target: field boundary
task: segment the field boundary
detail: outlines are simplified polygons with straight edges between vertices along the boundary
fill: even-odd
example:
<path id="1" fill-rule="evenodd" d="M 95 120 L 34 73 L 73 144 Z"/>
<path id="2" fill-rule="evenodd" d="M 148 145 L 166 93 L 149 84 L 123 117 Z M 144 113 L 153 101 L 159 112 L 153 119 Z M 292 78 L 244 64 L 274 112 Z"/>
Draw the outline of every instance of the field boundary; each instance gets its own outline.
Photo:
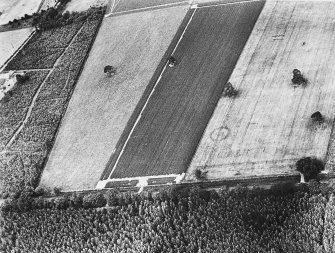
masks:
<path id="1" fill-rule="evenodd" d="M 3 71 L 11 60 L 17 55 L 20 50 L 21 52 L 21 50 L 28 42 L 36 32 L 36 30 L 33 30 L 31 34 L 28 37 L 14 53 L 10 56 L 0 68 L 0 72 L 4 72 Z"/>
<path id="2" fill-rule="evenodd" d="M 241 0 L 233 2 L 235 1 L 230 2 L 220 3 L 220 1 L 215 1 L 204 3 L 194 4 L 195 7 L 192 8 L 205 8 L 219 6 L 229 5 L 238 4 L 254 2 L 261 2 L 266 0 Z"/>
<path id="3" fill-rule="evenodd" d="M 111 156 L 99 180 L 105 180 L 109 178 L 111 174 L 110 171 L 110 166 L 116 162 L 116 157 L 121 151 L 124 146 L 125 142 L 138 118 L 148 98 L 154 87 L 161 75 L 166 66 L 167 59 L 174 51 L 176 44 L 177 44 L 189 21 L 195 10 L 188 10 L 175 35 L 171 41 L 169 46 L 166 51 L 157 67 L 146 88 L 142 96 L 134 110 L 123 131 L 116 145 L 115 152 Z"/>
<path id="4" fill-rule="evenodd" d="M 108 17 L 112 17 L 117 16 L 129 14 L 141 12 L 155 10 L 169 8 L 181 6 L 185 6 L 190 4 L 190 1 L 182 1 L 184 2 L 179 2 L 167 4 L 153 6 L 140 8 L 135 9 L 131 10 L 117 12 L 113 13 L 111 9 L 111 13 L 105 15 L 106 19 Z M 116 4 L 115 7 L 117 6 Z M 113 7 L 114 9 L 114 6 Z"/>

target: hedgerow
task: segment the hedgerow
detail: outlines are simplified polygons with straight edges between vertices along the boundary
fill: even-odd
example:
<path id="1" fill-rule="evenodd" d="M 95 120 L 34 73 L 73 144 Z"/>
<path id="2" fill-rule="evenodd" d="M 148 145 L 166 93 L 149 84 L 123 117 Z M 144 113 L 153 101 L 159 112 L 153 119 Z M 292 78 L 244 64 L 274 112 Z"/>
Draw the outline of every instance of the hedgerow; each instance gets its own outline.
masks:
<path id="1" fill-rule="evenodd" d="M 31 202 L 30 207 L 35 210 L 23 211 L 6 210 L 3 214 L 2 251 L 7 252 L 163 252 L 225 252 L 229 253 L 278 252 L 320 252 L 324 253 L 333 252 L 334 244 L 334 224 L 333 219 L 335 214 L 334 197 L 327 192 L 313 192 L 307 189 L 288 193 L 283 193 L 265 190 L 239 190 L 230 192 L 222 191 L 220 193 L 196 190 L 184 194 L 172 195 L 166 194 L 154 197 L 147 197 L 132 195 L 113 197 L 113 206 L 102 208 L 83 207 L 82 197 L 75 203 L 74 198 L 64 197 L 57 201 L 50 202 L 39 198 Z"/>

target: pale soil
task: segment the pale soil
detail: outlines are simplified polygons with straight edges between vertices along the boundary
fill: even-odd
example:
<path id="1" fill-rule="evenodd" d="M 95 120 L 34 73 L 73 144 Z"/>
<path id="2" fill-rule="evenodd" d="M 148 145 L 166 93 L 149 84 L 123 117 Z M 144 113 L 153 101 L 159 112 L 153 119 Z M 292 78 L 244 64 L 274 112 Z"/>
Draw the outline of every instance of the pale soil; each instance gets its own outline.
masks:
<path id="1" fill-rule="evenodd" d="M 37 12 L 39 6 L 41 2 L 41 0 L 1 0 L 0 3 L 0 12 L 2 13 L 0 16 L 0 25 L 1 25 L 5 24 L 14 19 L 19 19 L 25 15 L 26 14 L 31 14 L 35 12 Z"/>
<path id="2" fill-rule="evenodd" d="M 72 190 L 93 189 L 99 180 L 133 111 L 141 97 L 154 72 L 175 34 L 187 11 L 187 7 L 179 7 L 131 14 L 109 18 L 105 18 L 76 87 L 63 120 L 53 149 L 42 176 L 41 184 L 51 187 L 57 186 L 65 190 Z M 111 65 L 116 67 L 116 75 L 110 78 L 102 72 L 105 65 Z"/>
<path id="3" fill-rule="evenodd" d="M 79 12 L 84 11 L 90 8 L 91 7 L 98 7 L 107 5 L 107 2 L 110 0 L 72 0 L 67 4 L 66 9 L 66 11 L 75 12 Z"/>
<path id="4" fill-rule="evenodd" d="M 208 125 L 189 168 L 186 179 L 194 179 L 194 170 L 198 168 L 208 172 L 206 176 L 210 179 L 219 179 L 286 174 L 298 174 L 294 169 L 295 161 L 304 156 L 315 156 L 326 161 L 327 150 L 334 118 L 335 94 L 335 73 L 333 69 L 335 62 L 335 2 L 302 1 L 268 1 L 258 21 L 230 79 L 231 83 L 240 91 L 240 95 L 234 99 L 223 97 L 220 100 Z M 309 82 L 306 87 L 293 88 L 291 84 L 292 72 L 296 68 L 300 69 Z M 310 115 L 316 111 L 320 111 L 327 120 L 322 127 L 316 127 L 311 124 Z"/>
<path id="5" fill-rule="evenodd" d="M 0 68 L 22 44 L 29 36 L 33 31 L 33 29 L 31 28 L 24 28 L 26 29 L 21 29 L 12 31 L 4 32 L 0 32 Z"/>

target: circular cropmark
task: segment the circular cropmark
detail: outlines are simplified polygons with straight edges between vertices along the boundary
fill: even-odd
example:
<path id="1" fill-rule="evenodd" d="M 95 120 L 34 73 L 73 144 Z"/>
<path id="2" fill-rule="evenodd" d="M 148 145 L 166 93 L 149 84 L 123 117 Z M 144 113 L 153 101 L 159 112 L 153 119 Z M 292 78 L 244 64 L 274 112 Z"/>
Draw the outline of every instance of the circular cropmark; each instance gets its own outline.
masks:
<path id="1" fill-rule="evenodd" d="M 212 131 L 210 135 L 211 140 L 214 141 L 220 141 L 226 139 L 229 134 L 229 128 L 227 126 L 223 126 L 218 128 L 217 128 Z"/>

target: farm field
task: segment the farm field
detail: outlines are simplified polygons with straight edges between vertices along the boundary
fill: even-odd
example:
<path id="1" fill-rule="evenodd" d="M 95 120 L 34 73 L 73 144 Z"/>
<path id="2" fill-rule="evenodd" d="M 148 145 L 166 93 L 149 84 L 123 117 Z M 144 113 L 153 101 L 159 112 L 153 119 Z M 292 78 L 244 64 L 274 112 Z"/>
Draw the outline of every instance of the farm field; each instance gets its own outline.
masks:
<path id="1" fill-rule="evenodd" d="M 137 104 L 141 98 L 147 86 L 184 17 L 187 11 L 187 7 L 179 7 L 132 14 L 110 18 L 105 18 L 78 82 L 61 125 L 58 135 L 41 179 L 41 184 L 52 187 L 60 187 L 64 190 L 77 190 L 94 188 L 106 166 Z M 117 68 L 116 76 L 107 77 L 103 71 L 105 65 L 111 65 Z"/>
<path id="2" fill-rule="evenodd" d="M 91 7 L 98 7 L 107 5 L 107 2 L 110 0 L 72 0 L 67 4 L 66 9 L 66 11 L 75 12 L 79 12 L 84 11 L 90 8 Z"/>
<path id="3" fill-rule="evenodd" d="M 0 49 L 0 69 L 3 65 L 22 44 L 29 36 L 33 31 L 33 28 L 24 28 L 26 29 L 13 30 L 15 31 L 1 32 L 0 35 L 1 46 Z"/>
<path id="4" fill-rule="evenodd" d="M 130 11 L 139 9 L 153 7 L 165 5 L 174 4 L 183 2 L 187 2 L 187 0 L 111 0 L 110 12 L 114 13 Z"/>
<path id="5" fill-rule="evenodd" d="M 190 180 L 194 179 L 193 173 L 197 168 L 207 172 L 207 179 L 221 179 L 260 176 L 269 176 L 291 174 L 298 174 L 294 170 L 294 165 L 297 160 L 305 156 L 315 156 L 325 161 L 334 118 L 335 94 L 334 82 L 335 75 L 331 68 L 335 63 L 335 33 L 335 2 L 299 1 L 268 1 L 265 6 L 246 47 L 229 81 L 241 92 L 235 99 L 221 98 L 208 125 L 189 168 L 186 178 Z M 295 68 L 300 69 L 308 81 L 306 87 L 293 87 L 291 82 L 292 72 Z M 310 121 L 311 114 L 319 110 L 325 118 L 323 125 L 317 126 Z"/>
<path id="6" fill-rule="evenodd" d="M 111 178 L 143 177 L 157 175 L 181 174 L 185 171 L 220 96 L 224 85 L 228 79 L 248 38 L 251 31 L 263 6 L 264 2 L 260 2 L 238 4 L 208 8 L 192 9 L 193 14 L 188 26 L 173 55 L 177 60 L 177 65 L 172 68 L 167 67 L 163 73 L 146 106 L 141 113 L 140 117 L 122 151 L 113 155 L 109 167 Z"/>
<path id="7" fill-rule="evenodd" d="M 18 19 L 22 17 L 26 14 L 31 14 L 38 11 L 38 10 L 41 0 L 1 0 L 0 3 L 0 12 L 2 13 L 0 16 L 0 25 L 1 25 L 5 24 L 14 19 Z"/>

